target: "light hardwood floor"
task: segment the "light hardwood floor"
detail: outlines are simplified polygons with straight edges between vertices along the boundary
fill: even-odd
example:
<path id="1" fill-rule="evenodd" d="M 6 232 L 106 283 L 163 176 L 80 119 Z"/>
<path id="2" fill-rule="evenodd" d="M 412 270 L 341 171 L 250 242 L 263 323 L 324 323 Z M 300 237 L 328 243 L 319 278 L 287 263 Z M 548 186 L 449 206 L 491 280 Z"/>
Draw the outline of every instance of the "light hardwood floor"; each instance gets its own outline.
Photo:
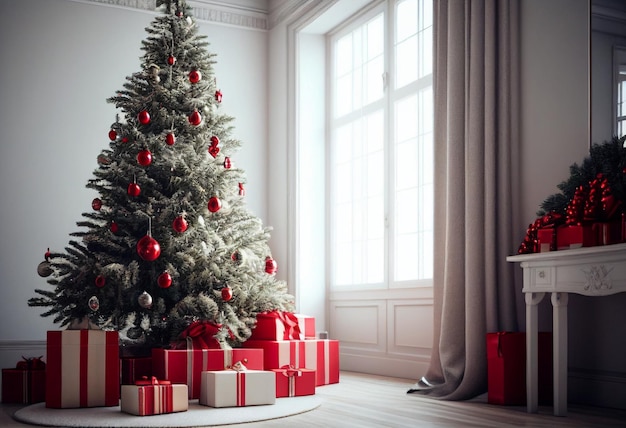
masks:
<path id="1" fill-rule="evenodd" d="M 626 411 L 581 406 L 570 404 L 568 417 L 556 417 L 551 414 L 552 407 L 540 407 L 538 414 L 527 414 L 524 406 L 495 406 L 486 403 L 486 394 L 469 401 L 453 402 L 436 400 L 413 394 L 406 394 L 407 389 L 413 384 L 413 380 L 383 377 L 342 371 L 339 384 L 329 385 L 317 388 L 316 393 L 322 400 L 322 405 L 313 411 L 285 418 L 262 422 L 234 425 L 241 428 L 254 427 L 452 427 L 557 427 L 626 427 Z M 0 427 L 29 427 L 13 420 L 11 415 L 22 406 L 4 404 L 0 413 Z"/>

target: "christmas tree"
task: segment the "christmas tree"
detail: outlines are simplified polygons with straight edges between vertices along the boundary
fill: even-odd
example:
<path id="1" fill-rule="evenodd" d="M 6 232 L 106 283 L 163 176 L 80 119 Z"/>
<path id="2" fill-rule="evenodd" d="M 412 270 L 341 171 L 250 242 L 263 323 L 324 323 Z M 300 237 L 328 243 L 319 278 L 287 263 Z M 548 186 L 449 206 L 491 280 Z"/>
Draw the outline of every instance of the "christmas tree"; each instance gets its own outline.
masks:
<path id="1" fill-rule="evenodd" d="M 54 291 L 37 289 L 38 296 L 29 299 L 29 306 L 49 308 L 41 316 L 54 316 L 54 322 L 64 326 L 87 321 L 100 328 L 118 330 L 123 341 L 150 346 L 167 346 L 192 325 L 204 324 L 214 328 L 215 338 L 222 347 L 235 346 L 249 338 L 257 313 L 272 310 L 293 311 L 293 298 L 286 292 L 286 285 L 275 278 L 276 266 L 268 245 L 270 229 L 247 210 L 244 201 L 245 174 L 230 158 L 241 145 L 232 135 L 231 117 L 218 112 L 223 93 L 217 87 L 213 69 L 215 55 L 208 52 L 206 36 L 200 35 L 190 7 L 182 0 L 156 0 L 163 12 L 146 29 L 148 36 L 142 43 L 141 71 L 127 77 L 122 90 L 109 99 L 122 113 L 110 127 L 108 146 L 98 155 L 98 166 L 86 186 L 99 194 L 77 224 L 80 228 L 63 252 L 49 252 L 37 271 L 54 287 Z"/>

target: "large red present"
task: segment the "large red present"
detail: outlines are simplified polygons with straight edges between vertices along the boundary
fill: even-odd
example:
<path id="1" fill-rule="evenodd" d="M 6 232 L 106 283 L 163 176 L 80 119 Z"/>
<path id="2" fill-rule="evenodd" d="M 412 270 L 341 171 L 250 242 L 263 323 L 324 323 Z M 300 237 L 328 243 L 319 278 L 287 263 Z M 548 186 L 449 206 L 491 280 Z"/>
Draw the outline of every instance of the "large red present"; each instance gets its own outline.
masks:
<path id="1" fill-rule="evenodd" d="M 140 380 L 145 377 L 152 377 L 152 357 L 129 358 L 123 357 L 120 359 L 121 367 L 121 383 L 124 385 L 134 385 L 137 380 Z"/>
<path id="2" fill-rule="evenodd" d="M 312 395 L 315 395 L 316 379 L 316 371 L 304 368 L 296 368 L 289 366 L 271 370 L 276 373 L 276 398 Z"/>
<path id="3" fill-rule="evenodd" d="M 45 382 L 46 378 L 45 363 L 40 358 L 25 358 L 17 364 L 15 369 L 2 369 L 2 403 L 8 403 L 32 404 L 45 401 Z"/>
<path id="4" fill-rule="evenodd" d="M 239 369 L 235 370 L 212 371 L 206 371 L 202 373 L 202 392 L 199 400 L 199 404 L 212 407 L 234 407 L 258 405 L 267 405 L 275 403 L 276 393 L 275 373 L 271 371 Z"/>
<path id="5" fill-rule="evenodd" d="M 46 403 L 46 407 L 55 408 L 63 408 L 113 406 L 119 405 L 120 389 L 120 371 L 118 331 L 89 330 L 47 331 Z"/>
<path id="6" fill-rule="evenodd" d="M 211 370 L 216 371 L 225 369 L 240 361 L 244 361 L 247 367 L 256 370 L 263 370 L 263 349 L 200 349 L 180 350 L 158 349 L 152 350 L 152 374 L 160 379 L 167 379 L 173 383 L 186 384 L 189 388 L 189 399 L 197 399 L 200 395 L 200 388 L 201 372 Z"/>
<path id="7" fill-rule="evenodd" d="M 121 390 L 121 411 L 132 414 L 142 416 L 188 411 L 188 389 L 187 385 L 179 384 L 173 385 L 168 381 L 160 381 L 153 377 L 149 380 L 141 381 L 137 381 L 137 385 L 122 385 Z"/>
<path id="8" fill-rule="evenodd" d="M 281 341 L 259 340 L 249 340 L 243 343 L 243 346 L 247 348 L 262 348 L 264 353 L 264 366 L 265 370 L 270 370 L 280 368 L 286 365 L 292 366 L 296 368 L 307 368 L 316 371 L 316 385 L 318 386 L 335 383 L 339 383 L 339 342 L 336 340 L 327 340 L 316 339 L 312 340 L 297 340 Z"/>
<path id="9" fill-rule="evenodd" d="M 253 329 L 249 340 L 297 340 L 301 339 L 301 333 L 299 324 L 296 315 L 292 313 L 274 310 L 276 311 L 260 313 L 256 315 L 256 325 Z"/>
<path id="10" fill-rule="evenodd" d="M 302 314 L 294 314 L 297 319 L 300 332 L 300 336 L 298 339 L 302 340 L 309 339 L 316 339 L 316 332 L 315 319 L 314 317 Z"/>
<path id="11" fill-rule="evenodd" d="M 522 405 L 526 403 L 526 336 L 524 332 L 498 332 L 487 334 L 488 384 L 488 403 L 492 404 L 513 405 Z M 550 404 L 552 400 L 552 334 L 548 332 L 538 332 L 538 399 L 541 404 Z"/>

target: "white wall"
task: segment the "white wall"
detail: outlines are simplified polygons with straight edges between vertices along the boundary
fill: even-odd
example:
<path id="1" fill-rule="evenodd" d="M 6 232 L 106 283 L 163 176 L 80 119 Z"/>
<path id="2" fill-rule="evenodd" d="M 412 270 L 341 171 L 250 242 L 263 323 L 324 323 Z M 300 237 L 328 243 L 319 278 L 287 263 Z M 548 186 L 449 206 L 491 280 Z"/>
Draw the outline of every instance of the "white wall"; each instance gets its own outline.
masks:
<path id="1" fill-rule="evenodd" d="M 84 187 L 97 165 L 96 158 L 102 148 L 109 144 L 107 134 L 115 119 L 116 109 L 105 101 L 123 87 L 126 76 L 140 70 L 141 42 L 147 34 L 144 30 L 157 14 L 143 11 L 63 0 L 22 0 L 18 2 L 1 1 L 4 10 L 0 15 L 0 56 L 3 62 L 0 77 L 0 128 L 3 132 L 0 147 L 0 237 L 0 270 L 3 274 L 0 285 L 0 367 L 12 367 L 15 363 L 13 355 L 3 357 L 8 341 L 42 341 L 48 329 L 58 329 L 51 319 L 39 317 L 41 310 L 27 306 L 27 300 L 34 295 L 34 289 L 51 287 L 35 271 L 46 249 L 61 250 L 66 246 L 83 212 L 89 211 L 94 193 Z M 267 224 L 267 189 L 268 145 L 267 32 L 231 26 L 199 22 L 202 33 L 208 36 L 210 50 L 216 54 L 215 76 L 224 95 L 221 111 L 235 118 L 233 135 L 244 143 L 232 160 L 247 172 L 246 196 L 249 208 Z M 42 354 L 28 345 L 24 355 Z"/>

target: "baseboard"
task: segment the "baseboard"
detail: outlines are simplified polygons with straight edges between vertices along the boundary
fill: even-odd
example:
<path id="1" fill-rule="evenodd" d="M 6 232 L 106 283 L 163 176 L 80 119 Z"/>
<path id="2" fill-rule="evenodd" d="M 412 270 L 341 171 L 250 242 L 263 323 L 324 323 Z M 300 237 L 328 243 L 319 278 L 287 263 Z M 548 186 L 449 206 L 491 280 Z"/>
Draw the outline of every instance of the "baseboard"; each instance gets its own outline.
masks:
<path id="1" fill-rule="evenodd" d="M 626 373 L 618 372 L 613 372 L 575 368 L 569 368 L 568 373 L 568 401 L 572 403 L 582 404 L 594 406 L 621 409 L 626 410 Z"/>
<path id="2" fill-rule="evenodd" d="M 393 355 L 376 356 L 372 355 L 363 355 L 341 352 L 340 357 L 340 369 L 343 370 L 385 376 L 408 379 L 413 379 L 417 380 L 425 374 L 428 368 L 428 361 L 420 361 L 394 357 Z"/>

